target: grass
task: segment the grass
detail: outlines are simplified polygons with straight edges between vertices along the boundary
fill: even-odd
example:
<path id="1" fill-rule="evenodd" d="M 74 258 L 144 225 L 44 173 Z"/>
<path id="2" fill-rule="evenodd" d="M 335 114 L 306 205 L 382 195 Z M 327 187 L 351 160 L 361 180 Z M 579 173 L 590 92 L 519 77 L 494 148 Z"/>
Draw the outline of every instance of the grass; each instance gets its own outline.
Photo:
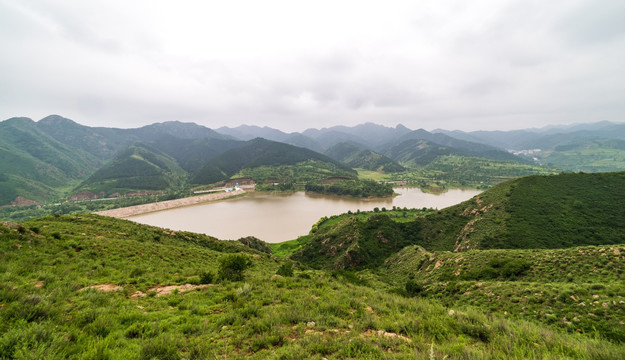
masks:
<path id="1" fill-rule="evenodd" d="M 408 247 L 391 257 L 380 271 L 380 276 L 401 289 L 407 281 L 422 284 L 423 290 L 418 295 L 437 300 L 450 306 L 461 305 L 472 306 L 489 312 L 540 323 L 560 330 L 597 336 L 620 342 L 625 342 L 625 262 L 625 246 L 591 246 L 551 250 L 476 250 L 460 253 L 444 252 L 428 252 L 416 246 Z"/>

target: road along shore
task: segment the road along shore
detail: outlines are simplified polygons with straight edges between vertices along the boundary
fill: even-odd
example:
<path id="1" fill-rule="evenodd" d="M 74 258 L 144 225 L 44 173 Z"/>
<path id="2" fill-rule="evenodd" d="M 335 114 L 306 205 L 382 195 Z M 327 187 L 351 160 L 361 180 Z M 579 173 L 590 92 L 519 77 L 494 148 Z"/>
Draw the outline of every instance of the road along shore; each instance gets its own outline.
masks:
<path id="1" fill-rule="evenodd" d="M 244 189 L 234 190 L 235 191 L 214 193 L 190 197 L 151 203 L 133 206 L 102 211 L 96 212 L 94 213 L 98 215 L 120 218 L 125 218 L 146 213 L 169 209 L 179 207 L 194 205 L 206 202 L 221 200 L 241 195 L 246 193 Z"/>

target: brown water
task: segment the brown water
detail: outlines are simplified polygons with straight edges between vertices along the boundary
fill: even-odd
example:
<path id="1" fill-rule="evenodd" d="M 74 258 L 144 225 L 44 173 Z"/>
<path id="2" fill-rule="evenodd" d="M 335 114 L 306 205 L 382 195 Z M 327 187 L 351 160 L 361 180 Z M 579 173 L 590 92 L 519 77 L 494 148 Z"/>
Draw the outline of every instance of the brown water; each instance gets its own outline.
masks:
<path id="1" fill-rule="evenodd" d="M 396 188 L 395 191 L 400 195 L 391 199 L 363 200 L 308 194 L 301 192 L 290 194 L 273 194 L 251 193 L 241 198 L 161 211 L 127 218 L 140 223 L 176 230 L 181 230 L 207 234 L 220 239 L 236 239 L 251 235 L 271 243 L 291 240 L 308 233 L 312 225 L 321 217 L 345 213 L 349 210 L 371 211 L 376 207 L 438 208 L 439 209 L 453 205 L 469 199 L 482 192 L 478 190 L 468 190 L 452 189 L 440 194 L 423 193 L 419 188 Z"/>

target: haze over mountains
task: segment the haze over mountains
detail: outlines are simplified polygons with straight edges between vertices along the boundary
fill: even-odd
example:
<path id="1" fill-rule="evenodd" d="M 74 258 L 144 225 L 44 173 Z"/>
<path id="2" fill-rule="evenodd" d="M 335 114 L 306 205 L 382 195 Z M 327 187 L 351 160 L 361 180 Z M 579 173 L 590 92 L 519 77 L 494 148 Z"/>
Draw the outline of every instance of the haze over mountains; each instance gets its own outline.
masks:
<path id="1" fill-rule="evenodd" d="M 430 132 L 422 129 L 412 130 L 401 125 L 390 127 L 368 123 L 352 127 L 341 126 L 319 129 L 309 129 L 301 133 L 286 133 L 277 129 L 255 126 L 224 127 L 214 130 L 197 124 L 172 121 L 131 129 L 88 127 L 57 115 L 51 115 L 36 122 L 27 118 L 13 118 L 0 122 L 0 204 L 44 202 L 84 190 L 105 195 L 129 193 L 135 191 L 156 191 L 191 183 L 203 184 L 233 176 L 236 171 L 224 171 L 223 164 L 231 164 L 244 153 L 257 160 L 241 164 L 237 171 L 247 167 L 289 164 L 288 155 L 299 154 L 291 159 L 320 161 L 327 164 L 338 161 L 348 167 L 385 172 L 394 172 L 426 165 L 443 156 L 451 155 L 521 163 L 542 163 L 560 167 L 564 170 L 605 171 L 625 169 L 625 125 L 606 122 L 571 126 L 501 132 L 491 131 L 468 132 L 437 130 Z M 542 153 L 524 157 L 513 155 L 507 150 L 541 149 Z M 292 146 L 288 151 L 280 148 L 279 142 Z M 212 161 L 222 163 L 221 168 L 210 165 Z M 588 161 L 579 152 L 589 152 Z M 243 149 L 238 154 L 230 152 L 238 148 Z M 268 142 L 260 142 L 255 138 L 265 138 Z M 571 162 L 571 154 L 576 154 L 575 161 Z M 267 152 L 270 147 L 275 153 Z"/>

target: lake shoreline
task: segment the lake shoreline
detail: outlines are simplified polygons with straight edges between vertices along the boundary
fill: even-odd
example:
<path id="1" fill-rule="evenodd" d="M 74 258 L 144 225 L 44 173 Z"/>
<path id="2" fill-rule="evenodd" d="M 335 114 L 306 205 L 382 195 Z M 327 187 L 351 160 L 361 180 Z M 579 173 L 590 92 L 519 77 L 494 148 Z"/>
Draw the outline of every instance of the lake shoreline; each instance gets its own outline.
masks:
<path id="1" fill-rule="evenodd" d="M 368 211 L 397 208 L 444 208 L 467 200 L 481 192 L 476 190 L 468 191 L 451 189 L 445 193 L 436 195 L 425 193 L 418 188 L 397 188 L 400 195 L 392 198 L 373 200 L 355 199 L 321 195 L 312 195 L 301 191 L 289 194 L 266 193 L 255 191 L 244 196 L 225 201 L 218 201 L 155 212 L 147 214 L 128 217 L 127 220 L 178 231 L 187 231 L 205 234 L 221 239 L 237 239 L 248 236 L 253 236 L 269 243 L 276 243 L 294 239 L 309 232 L 312 225 L 324 216 L 328 217 L 349 212 Z"/>
<path id="2" fill-rule="evenodd" d="M 235 191 L 214 193 L 177 199 L 156 202 L 126 207 L 95 212 L 93 214 L 123 219 L 131 217 L 159 211 L 189 206 L 199 205 L 204 203 L 220 201 L 242 196 L 246 195 L 250 190 L 246 191 L 242 189 L 234 190 Z"/>

